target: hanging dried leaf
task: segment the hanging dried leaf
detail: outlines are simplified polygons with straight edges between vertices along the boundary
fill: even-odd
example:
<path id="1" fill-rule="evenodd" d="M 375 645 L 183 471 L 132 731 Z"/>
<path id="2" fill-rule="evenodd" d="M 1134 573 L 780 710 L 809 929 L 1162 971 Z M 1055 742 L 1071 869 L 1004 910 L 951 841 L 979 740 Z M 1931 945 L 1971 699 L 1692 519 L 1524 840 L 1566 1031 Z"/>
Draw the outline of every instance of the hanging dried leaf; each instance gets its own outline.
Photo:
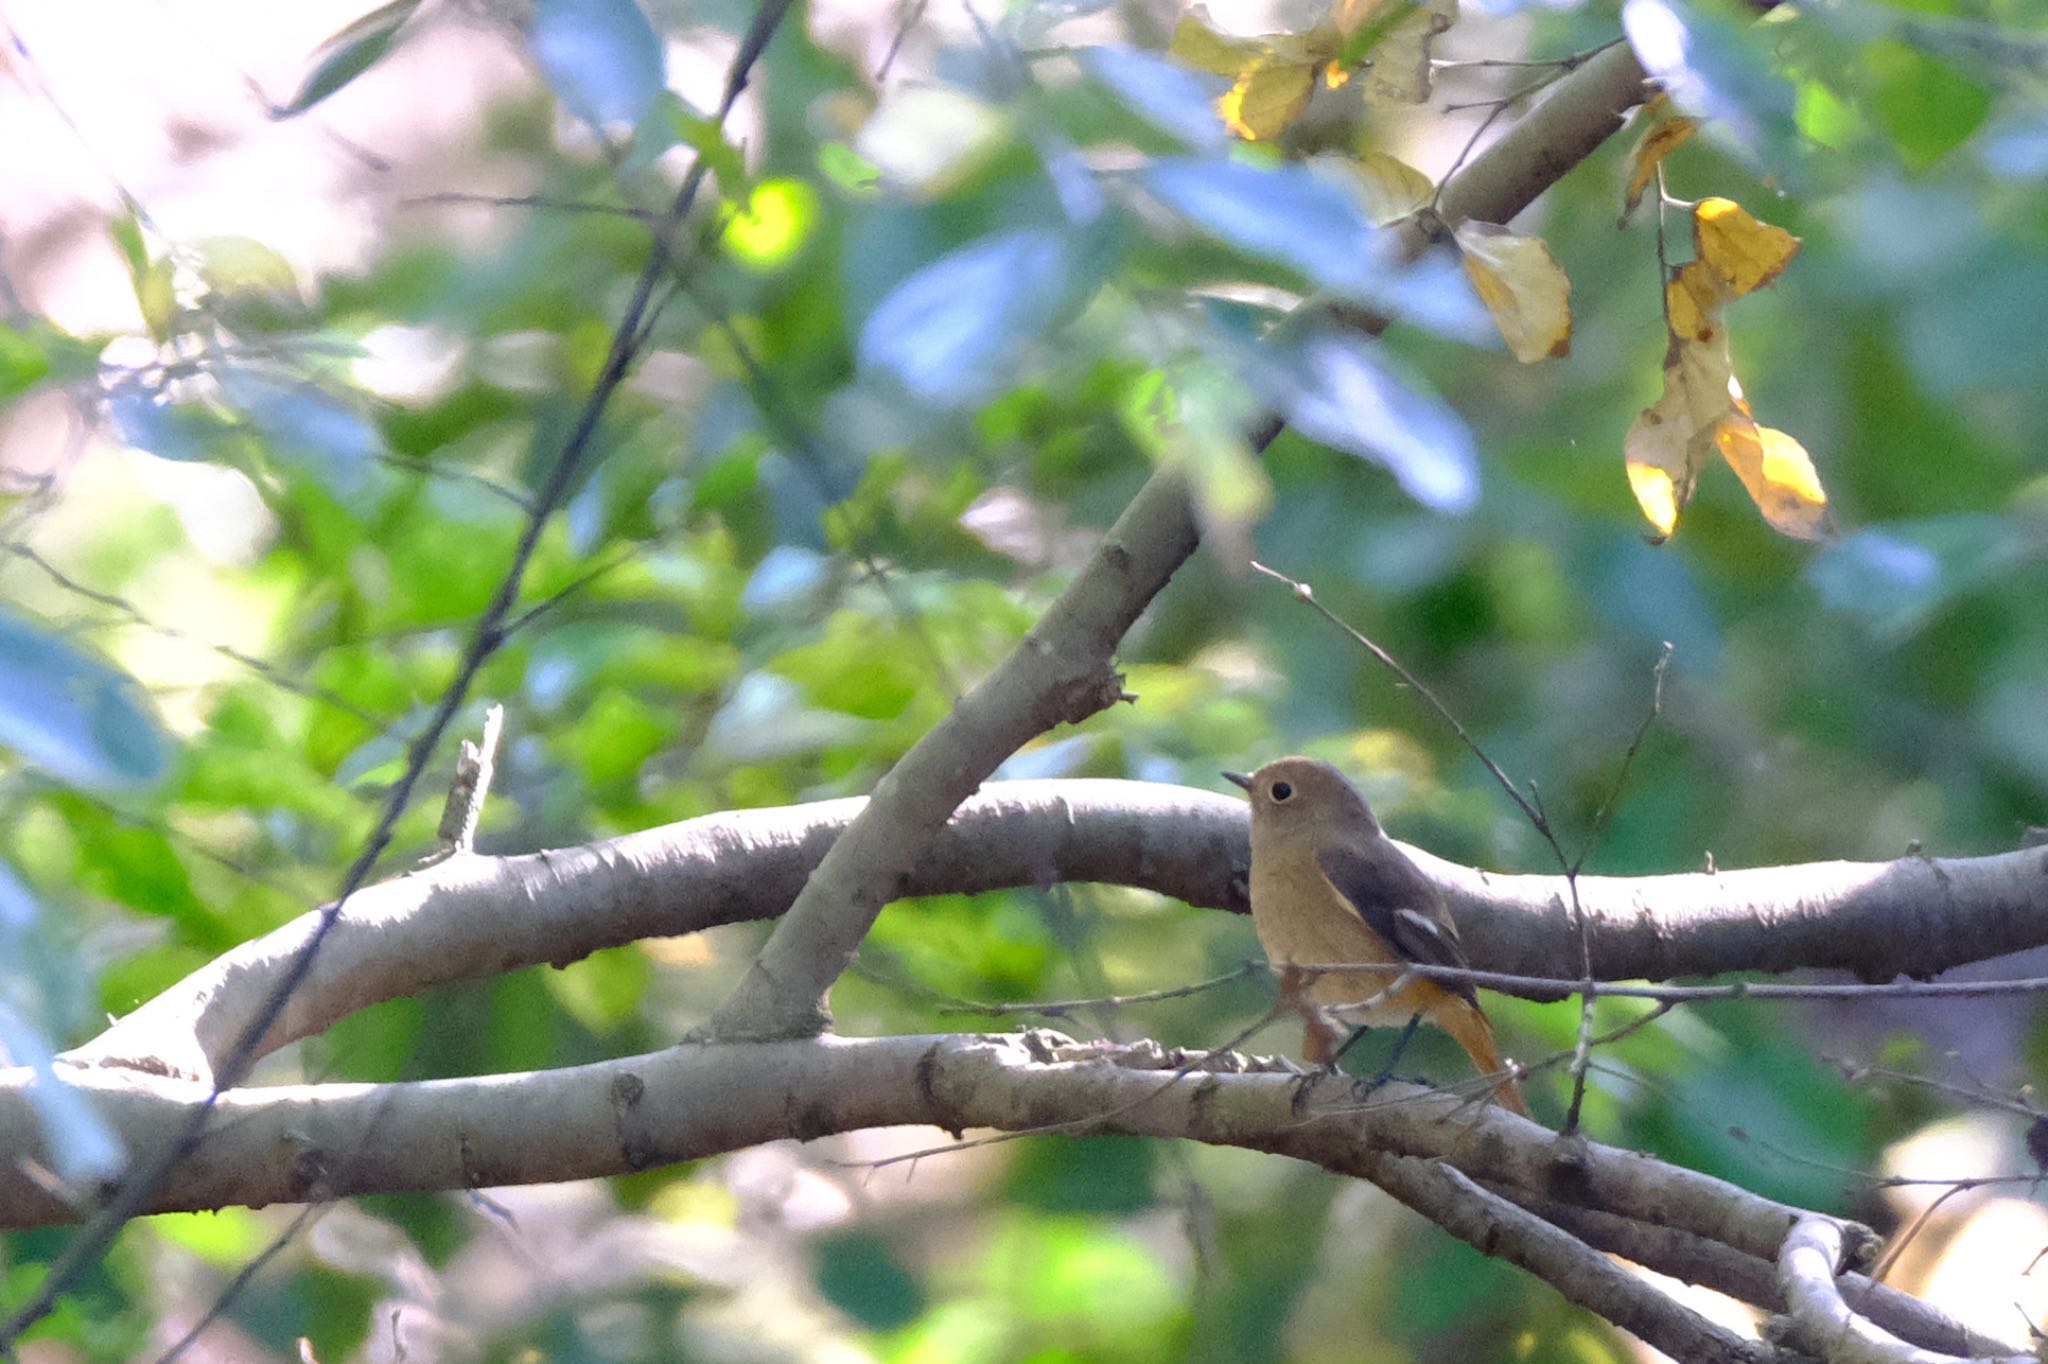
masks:
<path id="1" fill-rule="evenodd" d="M 1568 354 L 1571 329 L 1570 283 L 1541 238 L 1520 236 L 1499 225 L 1468 220 L 1453 231 L 1466 271 L 1514 356 L 1524 364 Z"/>
<path id="2" fill-rule="evenodd" d="M 1827 499 L 1810 456 L 1798 441 L 1784 432 L 1757 424 L 1746 399 L 1736 398 L 1735 413 L 1721 421 L 1715 431 L 1716 448 L 1738 476 L 1767 522 L 1781 533 L 1801 540 L 1826 539 L 1832 530 L 1827 511 Z"/>
<path id="3" fill-rule="evenodd" d="M 1679 516 L 1692 497 L 1699 466 L 1692 453 L 1694 429 L 1688 419 L 1682 395 L 1668 387 L 1658 402 L 1639 414 L 1624 437 L 1623 448 L 1627 476 L 1641 511 L 1664 538 L 1674 533 Z"/>
<path id="4" fill-rule="evenodd" d="M 1716 432 L 1723 420 L 1737 413 L 1740 390 L 1734 379 L 1725 330 L 1713 327 L 1703 341 L 1671 341 L 1664 368 L 1664 390 L 1658 401 L 1640 414 L 1624 437 L 1623 450 L 1629 480 L 1641 509 L 1662 536 L 1669 536 L 1693 493 L 1700 469 L 1715 452 Z"/>
<path id="5" fill-rule="evenodd" d="M 1712 332 L 1721 326 L 1722 310 L 1730 296 L 1719 277 L 1702 262 L 1694 261 L 1673 268 L 1666 287 L 1666 305 L 1669 328 L 1675 341 L 1705 342 L 1711 339 Z"/>
<path id="6" fill-rule="evenodd" d="M 1758 221 L 1732 200 L 1708 197 L 1694 208 L 1695 255 L 1726 282 L 1730 296 L 1738 298 L 1773 282 L 1800 248 L 1800 239 L 1781 229 Z"/>
<path id="7" fill-rule="evenodd" d="M 1621 219 L 1624 224 L 1637 207 L 1661 163 L 1698 130 L 1699 119 L 1674 113 L 1668 94 L 1660 93 L 1639 111 L 1637 122 L 1643 130 L 1630 152 L 1628 163 L 1630 167 Z"/>
<path id="8" fill-rule="evenodd" d="M 1375 226 L 1386 226 L 1412 214 L 1430 202 L 1435 193 L 1435 186 L 1423 172 L 1385 153 L 1375 151 L 1365 153 L 1352 164 L 1365 195 L 1369 214 Z"/>

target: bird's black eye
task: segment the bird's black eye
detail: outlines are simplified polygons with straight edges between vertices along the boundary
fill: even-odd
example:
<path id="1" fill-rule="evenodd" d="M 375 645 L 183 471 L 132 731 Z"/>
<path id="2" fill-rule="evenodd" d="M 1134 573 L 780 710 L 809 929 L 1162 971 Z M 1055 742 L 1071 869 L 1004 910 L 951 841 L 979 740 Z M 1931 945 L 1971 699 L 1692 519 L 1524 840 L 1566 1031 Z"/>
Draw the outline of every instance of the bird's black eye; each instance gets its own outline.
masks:
<path id="1" fill-rule="evenodd" d="M 1284 802 L 1292 796 L 1293 790 L 1291 784 L 1285 781 L 1279 781 L 1274 783 L 1271 789 L 1272 798 L 1277 802 Z"/>

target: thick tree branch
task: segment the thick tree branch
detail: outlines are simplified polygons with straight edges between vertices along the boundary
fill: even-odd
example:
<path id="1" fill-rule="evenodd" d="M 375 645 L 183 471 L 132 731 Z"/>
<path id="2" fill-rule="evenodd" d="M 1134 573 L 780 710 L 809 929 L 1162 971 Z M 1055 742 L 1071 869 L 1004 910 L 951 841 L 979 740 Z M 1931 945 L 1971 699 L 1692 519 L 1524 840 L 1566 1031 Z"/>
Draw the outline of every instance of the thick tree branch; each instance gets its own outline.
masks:
<path id="1" fill-rule="evenodd" d="M 221 1098 L 202 1145 L 156 1193 L 153 1211 L 334 1198 L 379 1191 L 457 1189 L 613 1175 L 759 1144 L 888 1125 L 1096 1132 L 1197 1140 L 1276 1153 L 1375 1180 L 1491 1253 L 1504 1253 L 1548 1278 L 1569 1296 L 1686 1358 L 1746 1358 L 1682 1308 L 1651 1303 L 1645 1286 L 1597 1265 L 1599 1258 L 1469 1182 L 1472 1178 L 1684 1230 L 1748 1252 L 1780 1244 L 1804 1214 L 1713 1178 L 1589 1142 L 1561 1142 L 1535 1123 L 1442 1092 L 1396 1083 L 1368 1093 L 1342 1077 L 1299 1078 L 1229 1054 L 1201 1059 L 1143 1044 L 1124 1049 L 1040 1032 L 1005 1036 L 968 1035 L 681 1045 L 658 1053 L 548 1072 L 388 1085 L 341 1084 L 238 1089 Z M 197 1083 L 101 1068 L 75 1077 L 120 1138 L 146 1156 L 207 1091 Z M 31 1071 L 0 1071 L 0 1148 L 21 1153 L 0 1175 L 0 1225 L 25 1226 L 67 1220 L 73 1213 L 30 1174 L 47 1155 L 27 1094 Z M 1433 1162 L 1462 1172 L 1448 1181 Z"/>
<path id="2" fill-rule="evenodd" d="M 260 1051 L 264 1053 L 377 1002 L 540 963 L 567 963 L 609 946 L 779 915 L 865 802 L 853 799 L 715 815 L 576 848 L 512 857 L 465 857 L 358 892 Z M 1634 878 L 1581 877 L 1597 980 L 1658 979 L 1744 970 L 1845 969 L 1871 980 L 1923 975 L 2048 942 L 2048 848 L 1977 858 L 1813 865 Z M 1072 882 L 1112 883 L 1152 890 L 1198 906 L 1243 911 L 1249 823 L 1242 798 L 1145 782 L 1073 780 L 991 783 L 965 803 L 896 889 L 903 895 L 961 893 Z M 314 926 L 310 914 L 218 958 L 71 1054 L 70 1059 L 205 1079 Z M 1561 877 L 1494 875 L 1409 851 L 1447 893 L 1473 963 L 1483 969 L 1555 977 L 1576 959 Z"/>

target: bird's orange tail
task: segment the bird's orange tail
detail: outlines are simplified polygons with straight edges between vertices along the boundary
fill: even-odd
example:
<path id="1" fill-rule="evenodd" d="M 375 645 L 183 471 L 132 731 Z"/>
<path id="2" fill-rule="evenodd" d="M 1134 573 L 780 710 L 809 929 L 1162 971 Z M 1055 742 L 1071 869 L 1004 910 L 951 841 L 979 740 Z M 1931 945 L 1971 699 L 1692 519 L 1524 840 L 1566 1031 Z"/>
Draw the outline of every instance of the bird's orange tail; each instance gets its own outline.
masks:
<path id="1" fill-rule="evenodd" d="M 1452 995 L 1434 1010 L 1433 1020 L 1461 1046 L 1483 1077 L 1502 1077 L 1494 1092 L 1494 1098 L 1504 1106 L 1524 1117 L 1533 1118 L 1508 1065 L 1499 1054 L 1492 1025 L 1478 1006 Z"/>

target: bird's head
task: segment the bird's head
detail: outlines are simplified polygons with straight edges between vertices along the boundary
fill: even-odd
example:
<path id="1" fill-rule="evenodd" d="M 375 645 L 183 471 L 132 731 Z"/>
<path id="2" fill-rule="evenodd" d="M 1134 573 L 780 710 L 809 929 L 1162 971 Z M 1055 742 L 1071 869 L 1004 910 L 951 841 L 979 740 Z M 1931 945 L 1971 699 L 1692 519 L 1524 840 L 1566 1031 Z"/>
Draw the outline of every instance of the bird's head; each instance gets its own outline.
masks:
<path id="1" fill-rule="evenodd" d="M 1381 828 L 1364 796 L 1334 766 L 1298 755 L 1270 762 L 1249 776 L 1227 772 L 1222 775 L 1249 793 L 1255 829 L 1278 831 L 1330 826 L 1355 829 L 1361 825 L 1377 834 Z"/>

